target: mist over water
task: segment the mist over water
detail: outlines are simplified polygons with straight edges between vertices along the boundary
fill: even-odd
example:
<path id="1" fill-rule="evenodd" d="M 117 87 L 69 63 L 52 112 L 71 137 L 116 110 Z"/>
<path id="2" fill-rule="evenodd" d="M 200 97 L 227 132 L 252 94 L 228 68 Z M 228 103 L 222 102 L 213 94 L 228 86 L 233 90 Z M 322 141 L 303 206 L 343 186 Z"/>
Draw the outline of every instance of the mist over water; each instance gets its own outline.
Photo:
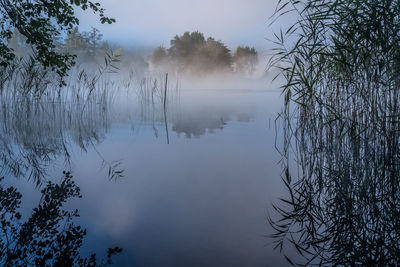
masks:
<path id="1" fill-rule="evenodd" d="M 392 266 L 400 262 L 400 196 L 399 192 L 400 127 L 399 2 L 364 0 L 247 1 L 239 0 L 203 1 L 161 0 L 137 1 L 56 1 L 23 0 L 0 2 L 1 25 L 0 36 L 0 266 L 285 266 L 289 265 L 348 266 Z M 92 22 L 91 11 L 102 25 Z M 264 45 L 274 48 L 266 52 Z"/>
<path id="2" fill-rule="evenodd" d="M 266 205 L 274 195 L 277 189 L 279 170 L 276 165 L 277 158 L 264 147 L 274 147 L 274 127 L 268 127 L 268 118 L 274 119 L 273 107 L 267 109 L 262 106 L 268 98 L 279 99 L 279 94 L 268 92 L 199 91 L 182 89 L 181 102 L 175 114 L 173 105 L 169 114 L 170 145 L 166 145 L 166 136 L 162 120 L 145 120 L 135 124 L 136 119 L 132 119 L 132 125 L 120 125 L 109 133 L 111 137 L 103 142 L 98 149 L 110 158 L 121 158 L 125 176 L 110 189 L 103 185 L 96 188 L 88 181 L 81 185 L 81 189 L 89 196 L 95 196 L 88 205 L 91 209 L 90 215 L 91 228 L 96 230 L 127 249 L 127 253 L 121 256 L 125 263 L 134 262 L 139 266 L 232 265 L 263 265 L 273 262 L 281 262 L 281 257 L 268 248 L 269 253 L 265 253 L 265 245 L 269 243 L 265 236 L 269 230 L 266 223 L 267 215 Z M 80 160 L 84 167 L 92 165 L 92 159 L 87 156 Z M 84 174 L 76 176 L 89 176 L 93 171 L 87 167 L 78 170 Z M 111 191 L 105 196 L 102 190 Z M 108 183 L 104 178 L 100 184 Z"/>
<path id="3" fill-rule="evenodd" d="M 78 54 L 77 63 L 64 80 L 43 68 L 28 55 L 21 35 L 17 30 L 13 35 L 13 45 L 18 57 L 0 77 L 2 88 L 0 106 L 0 153 L 1 175 L 12 178 L 3 183 L 1 188 L 14 189 L 21 194 L 21 203 L 14 206 L 22 214 L 10 218 L 11 224 L 18 224 L 17 220 L 27 221 L 31 231 L 49 252 L 62 236 L 74 235 L 69 240 L 74 262 L 87 259 L 95 252 L 99 259 L 111 259 L 119 266 L 270 266 L 286 264 L 283 257 L 273 247 L 267 236 L 273 232 L 268 223 L 269 207 L 273 200 L 287 195 L 280 181 L 279 154 L 276 147 L 281 141 L 276 119 L 282 102 L 278 83 L 271 82 L 275 74 L 266 70 L 264 61 L 253 47 L 239 46 L 231 52 L 223 42 L 196 32 L 186 32 L 181 36 L 175 36 L 170 46 L 157 57 L 156 51 L 118 49 L 102 39 L 102 34 L 95 28 L 82 32 L 77 27 L 55 46 L 61 51 Z M 68 227 L 52 226 L 60 232 L 45 236 L 32 220 L 36 206 L 46 207 L 46 200 L 51 205 L 57 203 L 54 214 L 43 214 L 43 221 L 65 222 Z M 46 196 L 55 190 L 63 193 Z M 16 239 L 22 233 L 12 232 Z"/>
<path id="4" fill-rule="evenodd" d="M 128 65 L 115 73 L 106 73 L 98 77 L 99 70 L 84 62 L 84 73 L 78 67 L 73 71 L 66 90 L 61 91 L 61 95 L 46 93 L 39 99 L 22 93 L 17 100 L 2 101 L 1 117 L 3 174 L 20 178 L 16 180 L 8 180 L 7 185 L 16 187 L 23 195 L 22 215 L 27 218 L 35 204 L 41 199 L 37 187 L 42 188 L 48 181 L 59 182 L 63 170 L 71 171 L 83 197 L 69 200 L 65 208 L 79 209 L 80 217 L 74 221 L 88 230 L 81 251 L 83 256 L 94 252 L 104 257 L 106 248 L 114 246 L 123 247 L 123 252 L 114 259 L 117 265 L 130 266 L 219 266 L 223 265 L 272 266 L 284 262 L 281 255 L 275 252 L 266 237 L 271 231 L 267 223 L 268 205 L 272 199 L 285 194 L 279 182 L 280 169 L 277 164 L 279 156 L 274 149 L 276 137 L 275 119 L 280 107 L 281 98 L 276 84 L 271 83 L 271 77 L 247 78 L 231 74 L 211 75 L 204 77 L 180 76 L 169 72 L 166 85 L 166 73 L 141 70 Z M 97 83 L 90 87 L 94 77 Z"/>

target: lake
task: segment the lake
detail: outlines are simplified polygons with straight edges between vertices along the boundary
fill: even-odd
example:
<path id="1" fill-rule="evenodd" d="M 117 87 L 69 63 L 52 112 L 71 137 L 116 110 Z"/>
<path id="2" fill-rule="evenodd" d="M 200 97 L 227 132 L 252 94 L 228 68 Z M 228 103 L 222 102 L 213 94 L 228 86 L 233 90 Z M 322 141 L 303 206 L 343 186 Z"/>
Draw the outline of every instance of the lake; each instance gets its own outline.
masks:
<path id="1" fill-rule="evenodd" d="M 276 147 L 280 145 L 280 121 L 275 121 L 283 102 L 278 86 L 267 80 L 237 86 L 187 85 L 183 82 L 178 86 L 169 88 L 165 114 L 162 100 L 162 91 L 153 94 L 143 91 L 130 92 L 119 88 L 107 102 L 96 96 L 85 104 L 67 101 L 56 103 L 44 99 L 30 104 L 19 102 L 2 114 L 3 147 L 2 158 L 9 156 L 20 163 L 8 163 L 8 167 L 20 164 L 21 171 L 3 171 L 8 177 L 19 176 L 18 179 L 6 179 L 5 186 L 15 186 L 22 195 L 22 217 L 27 219 L 41 198 L 40 190 L 44 187 L 46 181 L 61 182 L 62 171 L 70 171 L 82 197 L 69 199 L 64 206 L 69 210 L 78 209 L 80 216 L 73 221 L 88 230 L 79 253 L 86 256 L 94 252 L 101 257 L 105 256 L 107 248 L 117 246 L 124 250 L 113 258 L 117 266 L 280 266 L 288 264 L 278 250 L 274 250 L 270 235 L 273 231 L 268 222 L 271 205 L 287 194 L 281 179 L 282 168 L 279 162 L 281 157 Z"/>

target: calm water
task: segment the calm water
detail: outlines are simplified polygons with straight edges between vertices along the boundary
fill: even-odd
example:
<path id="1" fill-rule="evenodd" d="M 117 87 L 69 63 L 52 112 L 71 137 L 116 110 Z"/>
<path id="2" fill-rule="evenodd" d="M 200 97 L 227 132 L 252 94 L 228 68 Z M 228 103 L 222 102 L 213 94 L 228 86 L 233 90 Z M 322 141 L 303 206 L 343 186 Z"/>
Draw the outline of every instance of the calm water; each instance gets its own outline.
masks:
<path id="1" fill-rule="evenodd" d="M 281 108 L 282 99 L 279 92 L 267 83 L 258 88 L 244 89 L 187 89 L 183 83 L 181 90 L 170 93 L 167 109 L 167 130 L 160 103 L 149 105 L 120 91 L 106 108 L 94 103 L 83 113 L 73 112 L 73 105 L 63 109 L 53 105 L 43 105 L 30 116 L 20 111 L 19 115 L 3 117 L 4 143 L 11 143 L 16 155 L 40 148 L 47 151 L 40 154 L 46 179 L 59 182 L 65 169 L 71 171 L 83 197 L 67 201 L 66 208 L 79 210 L 80 217 L 75 221 L 88 230 L 81 251 L 85 256 L 95 252 L 104 257 L 107 247 L 118 246 L 123 248 L 123 252 L 115 257 L 115 262 L 121 266 L 275 266 L 287 264 L 280 252 L 274 249 L 268 236 L 272 231 L 267 221 L 272 202 L 286 194 L 281 179 L 280 155 L 275 148 L 276 133 L 275 120 Z M 9 179 L 4 183 L 16 186 L 22 194 L 22 214 L 25 219 L 41 198 L 34 177 L 20 179 Z"/>

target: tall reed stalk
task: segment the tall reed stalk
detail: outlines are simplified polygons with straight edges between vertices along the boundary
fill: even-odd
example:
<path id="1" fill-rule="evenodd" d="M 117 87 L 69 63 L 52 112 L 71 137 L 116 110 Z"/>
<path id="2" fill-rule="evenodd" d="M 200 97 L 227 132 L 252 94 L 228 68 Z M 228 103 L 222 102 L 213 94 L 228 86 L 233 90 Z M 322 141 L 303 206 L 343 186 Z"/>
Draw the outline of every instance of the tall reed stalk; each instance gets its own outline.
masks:
<path id="1" fill-rule="evenodd" d="M 118 90 L 104 75 L 111 71 L 115 71 L 116 67 L 112 66 L 118 57 L 111 53 L 106 56 L 105 65 L 100 67 L 97 73 L 90 74 L 86 71 L 71 72 L 72 77 L 66 87 L 60 88 L 55 74 L 44 69 L 36 62 L 32 58 L 16 60 L 8 68 L 3 68 L 0 76 L 0 176 L 11 175 L 18 177 L 32 178 L 38 187 L 46 178 L 47 166 L 59 156 L 64 156 L 67 165 L 69 164 L 70 156 L 70 142 L 76 143 L 84 152 L 91 145 L 100 141 L 109 127 L 109 109 L 113 101 L 114 95 Z M 103 163 L 113 170 L 117 168 L 102 157 Z M 116 170 L 118 175 L 120 170 Z"/>
<path id="2" fill-rule="evenodd" d="M 284 129 L 282 153 L 283 179 L 290 196 L 274 206 L 278 219 L 271 217 L 270 222 L 275 230 L 273 237 L 278 248 L 285 252 L 285 246 L 290 244 L 303 256 L 303 260 L 288 259 L 291 263 L 331 265 L 387 265 L 400 263 L 400 74 L 400 2 L 391 0 L 315 0 L 285 1 L 281 0 L 276 11 L 276 19 L 287 13 L 296 14 L 298 21 L 292 26 L 276 35 L 278 45 L 270 64 L 280 67 L 281 73 L 286 79 L 283 91 L 285 102 L 280 118 L 284 121 Z"/>

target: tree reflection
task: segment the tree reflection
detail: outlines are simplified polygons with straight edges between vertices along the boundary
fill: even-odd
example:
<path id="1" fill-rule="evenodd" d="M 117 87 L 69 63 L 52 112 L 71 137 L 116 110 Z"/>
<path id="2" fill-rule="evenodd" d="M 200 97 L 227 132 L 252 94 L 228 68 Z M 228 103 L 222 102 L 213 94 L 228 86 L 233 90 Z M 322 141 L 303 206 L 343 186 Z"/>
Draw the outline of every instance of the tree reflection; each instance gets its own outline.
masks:
<path id="1" fill-rule="evenodd" d="M 22 195 L 13 187 L 4 187 L 0 184 L 0 221 L 1 225 L 0 240 L 0 264 L 3 266 L 25 266 L 29 265 L 40 266 L 87 266 L 106 265 L 112 263 L 111 259 L 113 255 L 120 253 L 122 249 L 118 247 L 108 249 L 107 258 L 100 261 L 97 260 L 95 253 L 87 257 L 82 257 L 79 252 L 87 231 L 74 223 L 74 218 L 79 217 L 78 210 L 70 211 L 63 208 L 66 202 L 72 198 L 81 197 L 80 191 L 79 187 L 75 184 L 69 172 L 63 172 L 64 176 L 60 184 L 55 184 L 49 181 L 41 191 L 42 196 L 37 207 L 33 209 L 32 215 L 25 222 L 21 222 L 22 217 L 19 211 Z"/>

